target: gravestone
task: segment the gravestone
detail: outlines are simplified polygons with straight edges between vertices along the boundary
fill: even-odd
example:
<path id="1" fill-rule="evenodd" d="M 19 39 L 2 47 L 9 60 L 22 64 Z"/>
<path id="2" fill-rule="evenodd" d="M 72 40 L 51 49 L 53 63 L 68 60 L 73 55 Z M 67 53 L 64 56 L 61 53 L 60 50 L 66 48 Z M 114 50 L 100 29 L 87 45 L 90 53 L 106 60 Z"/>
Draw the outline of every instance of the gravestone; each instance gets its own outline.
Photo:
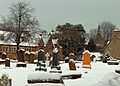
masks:
<path id="1" fill-rule="evenodd" d="M 35 52 L 31 52 L 29 55 L 29 61 L 30 63 L 34 63 L 35 57 Z"/>
<path id="2" fill-rule="evenodd" d="M 40 61 L 44 62 L 44 50 L 42 49 L 41 48 L 38 52 L 38 63 Z"/>
<path id="3" fill-rule="evenodd" d="M 19 49 L 18 52 L 18 58 L 17 56 L 18 62 L 16 66 L 19 67 L 26 67 L 26 64 L 24 60 L 24 56 L 25 50 L 23 49 Z"/>
<path id="4" fill-rule="evenodd" d="M 19 49 L 18 52 L 18 58 L 17 56 L 18 62 L 24 62 L 24 56 L 25 50 L 23 49 Z"/>
<path id="5" fill-rule="evenodd" d="M 5 67 L 10 67 L 10 58 L 6 58 L 5 63 Z"/>
<path id="6" fill-rule="evenodd" d="M 44 49 L 43 51 L 42 49 L 38 51 L 38 59 L 37 68 L 34 70 L 38 71 L 37 70 L 41 71 L 45 71 L 46 72 L 47 71 L 46 66 L 44 59 Z"/>
<path id="7" fill-rule="evenodd" d="M 76 70 L 76 68 L 75 63 L 73 59 L 70 59 L 69 62 L 69 69 L 72 70 Z"/>
<path id="8" fill-rule="evenodd" d="M 25 62 L 29 62 L 30 58 L 29 55 L 30 57 L 30 52 L 28 51 L 26 51 L 24 57 Z"/>
<path id="9" fill-rule="evenodd" d="M 91 70 L 91 65 L 90 62 L 91 64 L 90 58 L 91 56 L 89 55 L 91 55 L 89 51 L 87 50 L 86 49 L 83 53 L 82 59 L 83 59 L 82 67 L 85 68 L 90 68 Z"/>
<path id="10" fill-rule="evenodd" d="M 70 59 L 74 59 L 75 61 L 76 58 L 74 53 L 70 53 L 69 56 Z"/>
<path id="11" fill-rule="evenodd" d="M 52 68 L 53 70 L 49 72 L 53 73 L 62 73 L 61 68 L 59 65 L 58 54 L 58 49 L 56 48 L 54 48 L 53 53 L 53 58 L 51 70 Z"/>
<path id="12" fill-rule="evenodd" d="M 6 53 L 4 51 L 2 54 L 2 59 L 6 59 Z"/>
<path id="13" fill-rule="evenodd" d="M 50 57 L 49 53 L 46 53 L 45 57 L 46 55 L 46 65 L 49 66 L 49 57 Z"/>
<path id="14" fill-rule="evenodd" d="M 69 57 L 65 57 L 64 61 L 65 59 L 65 63 L 68 63 L 69 61 Z"/>

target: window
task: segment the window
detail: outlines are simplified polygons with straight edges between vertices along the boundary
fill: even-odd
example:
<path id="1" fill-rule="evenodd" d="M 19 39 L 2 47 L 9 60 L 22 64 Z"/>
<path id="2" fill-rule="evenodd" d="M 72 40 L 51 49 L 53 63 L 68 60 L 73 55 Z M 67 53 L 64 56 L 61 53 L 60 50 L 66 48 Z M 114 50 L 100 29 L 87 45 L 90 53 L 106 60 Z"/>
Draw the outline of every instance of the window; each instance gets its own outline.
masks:
<path id="1" fill-rule="evenodd" d="M 17 50 L 17 48 L 16 47 L 12 47 L 11 50 L 11 52 L 16 52 Z"/>
<path id="2" fill-rule="evenodd" d="M 2 47 L 2 52 L 8 52 L 8 47 Z"/>
<path id="3" fill-rule="evenodd" d="M 31 52 L 33 50 L 31 48 L 27 48 L 24 50 Z"/>

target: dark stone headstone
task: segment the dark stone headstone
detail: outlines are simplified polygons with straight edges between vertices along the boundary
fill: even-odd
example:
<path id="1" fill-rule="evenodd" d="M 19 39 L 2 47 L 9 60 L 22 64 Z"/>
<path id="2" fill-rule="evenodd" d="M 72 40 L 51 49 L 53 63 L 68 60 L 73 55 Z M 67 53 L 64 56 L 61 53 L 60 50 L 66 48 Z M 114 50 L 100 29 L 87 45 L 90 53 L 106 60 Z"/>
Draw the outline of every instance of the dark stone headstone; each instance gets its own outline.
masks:
<path id="1" fill-rule="evenodd" d="M 25 64 L 24 56 L 25 50 L 23 49 L 19 49 L 18 51 L 18 55 L 17 59 L 18 57 L 18 62 L 16 66 L 19 67 L 26 67 L 26 62 Z"/>
<path id="2" fill-rule="evenodd" d="M 2 54 L 2 59 L 6 59 L 6 53 L 4 51 Z"/>
<path id="3" fill-rule="evenodd" d="M 44 61 L 44 49 L 43 51 L 42 49 L 38 51 L 38 62 L 41 61 L 45 62 Z"/>
<path id="4" fill-rule="evenodd" d="M 58 56 L 58 49 L 56 47 L 53 51 L 53 60 L 51 69 L 54 69 L 49 72 L 51 73 L 62 73 L 61 68 L 59 65 Z M 56 69 L 58 70 L 53 70 Z"/>
<path id="5" fill-rule="evenodd" d="M 23 49 L 19 49 L 18 52 L 18 62 L 24 62 L 24 56 L 25 50 Z"/>
<path id="6" fill-rule="evenodd" d="M 10 59 L 8 58 L 6 58 L 5 63 L 5 67 L 10 67 Z"/>

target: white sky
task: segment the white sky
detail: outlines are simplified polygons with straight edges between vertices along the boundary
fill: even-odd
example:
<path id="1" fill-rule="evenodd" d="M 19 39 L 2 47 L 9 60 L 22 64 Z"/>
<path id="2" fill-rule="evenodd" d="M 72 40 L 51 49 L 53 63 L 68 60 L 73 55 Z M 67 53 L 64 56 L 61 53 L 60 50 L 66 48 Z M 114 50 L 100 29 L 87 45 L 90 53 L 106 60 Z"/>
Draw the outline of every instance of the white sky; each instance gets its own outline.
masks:
<path id="1" fill-rule="evenodd" d="M 40 21 L 41 28 L 50 31 L 51 29 L 55 29 L 55 27 L 59 24 L 65 24 L 67 22 L 74 24 L 82 24 L 87 32 L 91 29 L 96 28 L 99 23 L 103 21 L 109 21 L 116 25 L 119 29 L 120 25 L 120 10 L 119 12 L 120 4 L 120 0 L 28 0 L 26 1 L 31 1 L 31 5 L 34 9 L 35 7 L 35 14 L 36 18 Z M 17 1 L 15 0 L 0 0 L 0 15 L 7 16 L 9 12 L 8 8 L 12 2 Z"/>

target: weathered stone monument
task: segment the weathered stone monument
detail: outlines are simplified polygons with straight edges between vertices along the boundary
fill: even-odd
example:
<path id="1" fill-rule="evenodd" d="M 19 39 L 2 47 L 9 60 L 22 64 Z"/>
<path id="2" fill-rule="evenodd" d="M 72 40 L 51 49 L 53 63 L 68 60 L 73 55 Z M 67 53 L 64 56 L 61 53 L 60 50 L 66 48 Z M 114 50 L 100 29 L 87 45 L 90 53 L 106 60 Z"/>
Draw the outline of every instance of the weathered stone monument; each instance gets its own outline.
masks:
<path id="1" fill-rule="evenodd" d="M 24 56 L 25 50 L 23 49 L 19 49 L 18 51 L 18 55 L 17 59 L 18 59 L 17 67 L 26 67 L 26 64 L 24 60 Z"/>
<path id="2" fill-rule="evenodd" d="M 29 63 L 34 63 L 35 57 L 35 52 L 31 52 L 29 55 Z"/>
<path id="3" fill-rule="evenodd" d="M 12 86 L 12 81 L 8 74 L 2 74 L 2 76 L 0 78 L 0 86 Z"/>
<path id="4" fill-rule="evenodd" d="M 62 71 L 61 71 L 61 67 L 59 66 L 59 60 L 58 60 L 58 49 L 57 48 L 54 48 L 54 50 L 53 50 L 53 61 L 52 61 L 52 66 L 51 69 L 53 69 L 53 70 L 50 71 L 51 73 L 62 73 Z M 54 69 L 55 69 L 55 70 Z"/>
<path id="5" fill-rule="evenodd" d="M 44 59 L 44 49 L 43 51 L 42 49 L 38 51 L 38 59 L 37 68 L 34 70 L 38 71 L 36 70 L 43 71 L 47 71 L 46 66 Z"/>
<path id="6" fill-rule="evenodd" d="M 38 63 L 40 61 L 45 62 L 44 59 L 44 50 L 42 49 L 41 48 L 38 52 Z"/>
<path id="7" fill-rule="evenodd" d="M 69 61 L 69 57 L 65 57 L 64 61 L 65 59 L 65 63 L 68 63 Z"/>
<path id="8" fill-rule="evenodd" d="M 10 67 L 10 58 L 6 58 L 5 63 L 5 67 Z"/>
<path id="9" fill-rule="evenodd" d="M 69 69 L 72 70 L 76 70 L 76 68 L 75 63 L 73 59 L 70 59 L 69 62 Z"/>
<path id="10" fill-rule="evenodd" d="M 30 52 L 28 51 L 26 51 L 24 55 L 24 61 L 28 63 L 29 63 L 30 59 L 29 55 L 30 57 Z"/>
<path id="11" fill-rule="evenodd" d="M 46 58 L 46 65 L 49 66 L 49 58 L 50 56 L 48 52 L 45 54 Z"/>
<path id="12" fill-rule="evenodd" d="M 69 56 L 70 59 L 74 59 L 75 61 L 76 58 L 74 53 L 70 53 Z"/>
<path id="13" fill-rule="evenodd" d="M 6 53 L 4 51 L 2 54 L 2 59 L 6 59 Z"/>

